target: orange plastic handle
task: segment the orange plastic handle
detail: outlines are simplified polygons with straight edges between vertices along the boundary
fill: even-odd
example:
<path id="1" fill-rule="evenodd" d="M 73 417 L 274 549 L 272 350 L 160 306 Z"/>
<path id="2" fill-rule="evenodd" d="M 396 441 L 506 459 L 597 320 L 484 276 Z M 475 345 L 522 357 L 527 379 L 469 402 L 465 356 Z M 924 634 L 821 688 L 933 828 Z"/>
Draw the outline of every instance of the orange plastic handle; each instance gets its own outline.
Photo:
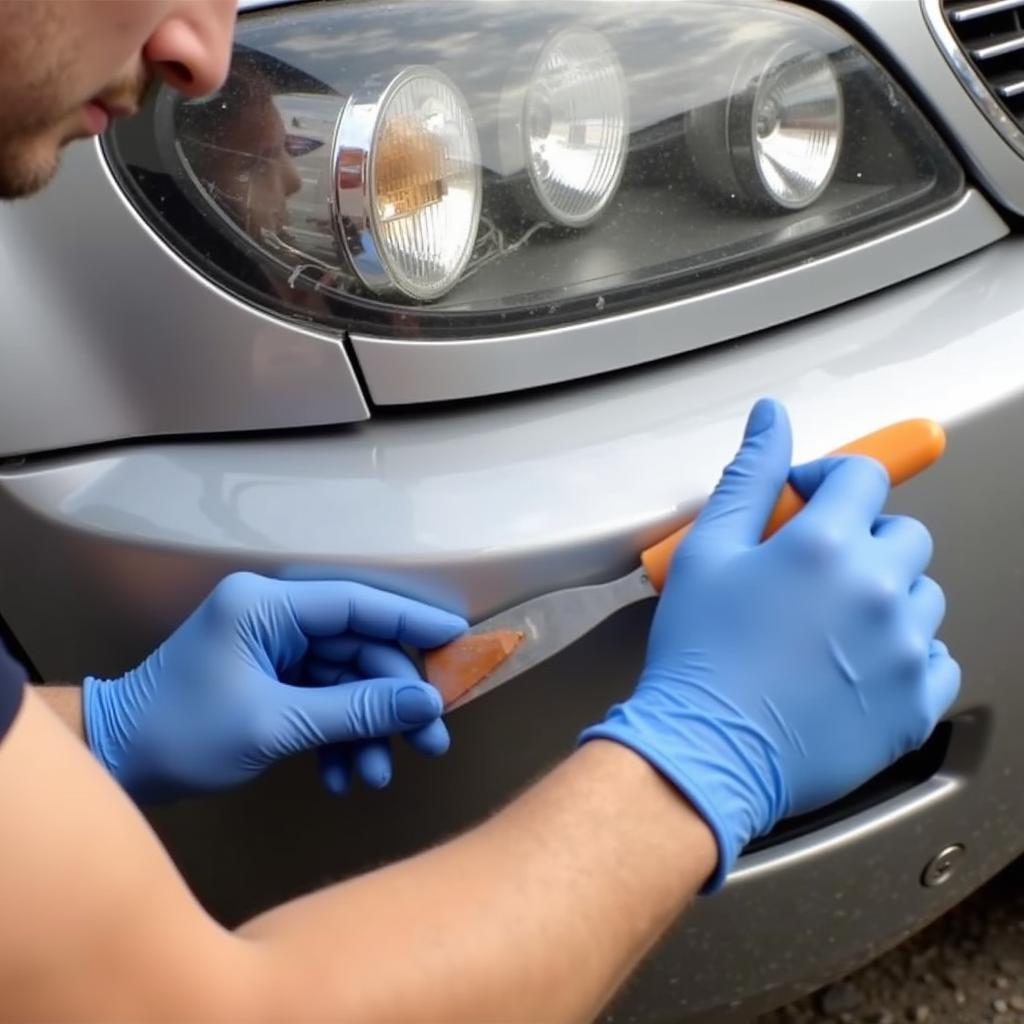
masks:
<path id="1" fill-rule="evenodd" d="M 942 456 L 946 442 L 945 434 L 939 423 L 926 419 L 914 419 L 895 423 L 841 447 L 831 454 L 838 455 L 863 455 L 875 458 L 886 468 L 893 486 L 900 484 L 928 468 Z M 652 585 L 660 592 L 666 579 L 673 554 L 692 526 L 692 521 L 642 553 L 641 560 Z M 764 537 L 770 536 L 798 513 L 805 502 L 787 482 L 767 526 Z"/>

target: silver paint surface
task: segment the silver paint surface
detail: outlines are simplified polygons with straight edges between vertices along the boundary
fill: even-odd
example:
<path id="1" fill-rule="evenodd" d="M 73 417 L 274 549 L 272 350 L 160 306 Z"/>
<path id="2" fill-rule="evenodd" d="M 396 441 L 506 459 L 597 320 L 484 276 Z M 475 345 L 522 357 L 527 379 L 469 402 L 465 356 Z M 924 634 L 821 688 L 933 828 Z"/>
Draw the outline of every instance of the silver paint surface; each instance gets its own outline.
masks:
<path id="1" fill-rule="evenodd" d="M 266 316 L 215 289 L 168 250 L 140 220 L 109 177 L 96 144 L 81 143 L 65 152 L 57 179 L 44 193 L 32 199 L 0 205 L 0 301 L 3 311 L 0 384 L 0 457 L 138 436 L 254 430 L 346 422 L 366 418 L 368 410 L 340 338 Z"/>
<path id="2" fill-rule="evenodd" d="M 939 913 L 1024 849 L 1019 793 L 1024 754 L 1018 740 L 1024 709 L 1019 679 L 1020 594 L 1024 550 L 1019 511 L 1024 501 L 1024 302 L 1024 239 L 1015 238 L 886 292 L 774 331 L 623 374 L 499 401 L 409 414 L 303 436 L 139 445 L 33 461 L 0 474 L 0 521 L 6 537 L 0 569 L 0 610 L 48 678 L 123 671 L 159 641 L 225 571 L 242 567 L 294 576 L 338 575 L 390 587 L 480 618 L 540 592 L 607 579 L 630 570 L 640 549 L 696 510 L 731 455 L 752 399 L 774 393 L 792 409 L 798 458 L 810 457 L 892 420 L 921 415 L 937 418 L 951 433 L 948 454 L 937 467 L 900 489 L 890 507 L 925 517 L 937 541 L 934 573 L 948 589 L 949 615 L 942 634 L 963 664 L 966 677 L 950 754 L 938 777 L 884 806 L 745 859 L 724 893 L 698 902 L 628 988 L 613 1019 L 725 1020 L 731 1002 L 747 1013 L 785 999 L 871 956 Z M 392 789 L 336 802 L 319 793 L 313 761 L 302 758 L 235 794 L 160 809 L 152 819 L 203 902 L 227 922 L 323 882 L 415 850 L 473 822 L 571 749 L 577 732 L 628 691 L 640 666 L 650 608 L 640 603 L 617 615 L 564 652 L 450 717 L 454 750 L 434 764 L 400 753 Z M 950 884 L 930 891 L 918 880 L 937 848 L 964 843 L 971 853 Z"/>
<path id="3" fill-rule="evenodd" d="M 946 267 L 813 317 L 642 368 L 488 402 L 427 408 L 286 436 L 135 443 L 0 465 L 0 611 L 48 679 L 122 672 L 165 636 L 225 571 L 244 568 L 297 577 L 336 575 L 389 587 L 481 618 L 540 593 L 605 580 L 631 570 L 641 549 L 694 512 L 732 453 L 752 399 L 774 393 L 793 412 L 797 458 L 811 457 L 894 419 L 931 415 L 949 430 L 949 452 L 937 467 L 900 489 L 890 508 L 924 517 L 937 540 L 933 573 L 946 587 L 950 610 L 942 634 L 965 668 L 951 747 L 940 774 L 894 801 L 791 842 L 745 857 L 724 892 L 696 904 L 637 975 L 609 1017 L 617 1021 L 742 1021 L 868 959 L 939 914 L 1024 850 L 1020 597 L 1024 579 L 1024 239 L 1017 235 Z M 119 199 L 92 147 L 71 151 L 55 191 L 40 201 L 0 209 L 4 360 L 0 380 L 0 456 L 141 435 L 355 422 L 368 412 L 338 341 L 272 320 L 227 299 L 170 256 Z M 641 662 L 651 606 L 636 603 L 548 661 L 450 717 L 454 749 L 440 762 L 423 762 L 400 748 L 393 787 L 336 801 L 319 792 L 313 759 L 301 758 L 236 793 L 160 809 L 151 818 L 201 901 L 225 922 L 439 840 L 482 816 L 572 749 L 576 734 L 630 689 Z M 884 60 L 896 63 L 994 202 L 1024 213 L 1022 162 L 984 117 L 934 43 L 917 0 L 845 0 L 835 3 Z M 919 880 L 936 851 L 958 843 L 969 851 L 948 884 L 928 890 Z M 984 207 L 981 220 L 994 239 L 1004 226 Z"/>

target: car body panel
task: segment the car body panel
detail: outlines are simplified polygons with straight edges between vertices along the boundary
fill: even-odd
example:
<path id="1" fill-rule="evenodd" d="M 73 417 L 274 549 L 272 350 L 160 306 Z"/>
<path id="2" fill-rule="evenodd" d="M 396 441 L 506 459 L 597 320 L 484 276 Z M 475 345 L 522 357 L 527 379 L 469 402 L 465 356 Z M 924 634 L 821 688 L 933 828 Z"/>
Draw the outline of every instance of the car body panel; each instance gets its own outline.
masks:
<path id="1" fill-rule="evenodd" d="M 744 855 L 722 893 L 698 900 L 628 986 L 607 1020 L 745 1021 L 873 957 L 942 912 L 1024 850 L 1020 803 L 1024 709 L 1018 655 L 1024 490 L 1024 242 L 1012 213 L 1024 213 L 1024 166 L 964 88 L 933 37 L 919 0 L 820 0 L 815 9 L 837 18 L 901 78 L 964 162 L 973 181 L 958 208 L 887 241 L 699 300 L 504 341 L 556 381 L 597 371 L 587 348 L 642 343 L 658 363 L 485 400 L 379 409 L 369 403 L 421 402 L 455 393 L 441 377 L 446 349 L 357 336 L 366 389 L 340 335 L 265 315 L 224 294 L 167 249 L 121 196 L 96 143 L 71 149 L 55 186 L 40 199 L 0 209 L 0 292 L 5 310 L 0 416 L 0 615 L 46 679 L 121 673 L 163 639 L 225 572 L 243 568 L 293 578 L 341 576 L 402 592 L 480 619 L 537 593 L 614 578 L 636 565 L 637 553 L 695 511 L 733 451 L 752 400 L 769 393 L 788 404 L 794 423 L 797 460 L 811 457 L 900 417 L 933 416 L 950 434 L 946 458 L 893 495 L 889 508 L 921 516 L 937 540 L 933 570 L 950 599 L 942 635 L 964 667 L 964 685 L 938 771 L 880 803 Z M 431 763 L 399 748 L 392 787 L 335 800 L 321 791 L 311 756 L 284 763 L 241 791 L 152 810 L 150 818 L 201 901 L 227 924 L 296 894 L 422 848 L 481 818 L 570 750 L 579 731 L 629 690 L 641 666 L 651 603 L 626 609 L 547 663 L 449 716 L 453 750 Z M 450 344 L 466 379 L 515 386 L 515 358 L 497 359 L 493 340 Z M 968 854 L 944 886 L 923 886 L 922 870 L 939 851 L 957 842 Z"/>
<path id="2" fill-rule="evenodd" d="M 340 337 L 270 317 L 219 292 L 169 250 L 140 219 L 109 176 L 97 143 L 72 146 L 64 155 L 61 172 L 42 196 L 0 207 L 0 302 L 4 310 L 4 372 L 0 377 L 0 457 L 139 436 L 280 428 L 365 419 L 368 409 Z"/>
<path id="3" fill-rule="evenodd" d="M 1007 229 L 985 200 L 970 190 L 956 207 L 857 248 L 711 294 L 622 316 L 506 338 L 448 342 L 357 336 L 352 341 L 367 388 L 364 395 L 341 334 L 269 316 L 228 296 L 170 251 L 124 199 L 94 143 L 69 150 L 63 171 L 45 196 L 0 210 L 0 295 L 6 312 L 5 361 L 10 370 L 0 378 L 0 458 L 130 438 L 301 427 L 360 421 L 369 415 L 368 401 L 383 405 L 465 397 L 579 377 L 749 333 L 896 282 L 993 241 Z M 1001 202 L 1018 211 L 1024 201 L 1022 163 L 971 100 L 937 48 L 918 5 L 912 1 L 872 3 L 850 2 L 842 6 L 878 49 L 888 37 L 899 41 L 889 56 L 903 67 L 920 97 L 942 100 L 942 126 Z M 124 288 L 124 281 L 160 282 L 158 286 Z"/>
<path id="4" fill-rule="evenodd" d="M 310 434 L 134 445 L 28 461 L 0 472 L 0 519 L 6 535 L 0 579 L 0 611 L 47 678 L 120 672 L 160 640 L 224 572 L 242 567 L 290 576 L 338 575 L 386 586 L 479 617 L 540 591 L 612 577 L 632 565 L 638 551 L 698 506 L 738 441 L 744 414 L 758 394 L 773 393 L 792 409 L 799 458 L 807 458 L 891 420 L 924 414 L 940 420 L 951 433 L 948 455 L 938 467 L 898 491 L 891 507 L 925 517 L 937 540 L 936 574 L 949 589 L 950 614 L 943 632 L 965 669 L 948 758 L 926 783 L 854 817 L 744 858 L 723 893 L 699 901 L 635 978 L 611 1019 L 724 1019 L 733 1002 L 744 1012 L 784 1000 L 876 953 L 935 916 L 1024 849 L 1019 817 L 1021 695 L 1017 652 L 1024 455 L 1016 440 L 1023 428 L 1024 239 L 1009 238 L 959 262 L 841 308 L 745 339 L 610 377 L 489 402 L 422 411 Z M 641 662 L 649 605 L 629 609 L 547 664 L 452 715 L 453 751 L 436 764 L 401 755 L 391 790 L 334 801 L 318 792 L 311 758 L 285 765 L 241 792 L 159 810 L 152 819 L 201 899 L 225 921 L 235 921 L 266 905 L 442 838 L 485 813 L 570 749 L 579 730 L 630 687 Z M 967 844 L 968 858 L 946 887 L 928 890 L 918 881 L 928 860 L 951 841 Z"/>

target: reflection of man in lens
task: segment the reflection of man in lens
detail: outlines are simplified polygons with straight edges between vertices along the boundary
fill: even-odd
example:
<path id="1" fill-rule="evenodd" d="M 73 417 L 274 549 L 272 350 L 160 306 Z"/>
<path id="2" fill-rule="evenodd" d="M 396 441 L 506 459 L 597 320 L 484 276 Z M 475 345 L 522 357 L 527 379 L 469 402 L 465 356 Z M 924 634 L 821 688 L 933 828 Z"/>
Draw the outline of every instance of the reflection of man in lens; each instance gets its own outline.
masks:
<path id="1" fill-rule="evenodd" d="M 228 210 L 245 232 L 259 241 L 264 232 L 279 234 L 288 222 L 287 199 L 302 188 L 302 180 L 286 146 L 287 135 L 283 121 L 265 81 L 243 63 L 241 68 L 236 66 L 225 87 L 212 101 L 184 106 L 180 113 L 181 128 L 186 154 L 200 181 L 213 192 L 220 205 Z"/>

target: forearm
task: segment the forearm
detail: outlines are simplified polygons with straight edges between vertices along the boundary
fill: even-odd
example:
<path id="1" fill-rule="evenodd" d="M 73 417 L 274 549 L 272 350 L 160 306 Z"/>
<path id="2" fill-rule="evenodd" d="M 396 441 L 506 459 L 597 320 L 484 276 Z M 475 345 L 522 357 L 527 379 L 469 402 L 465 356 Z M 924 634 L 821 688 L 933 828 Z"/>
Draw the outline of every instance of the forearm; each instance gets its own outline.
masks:
<path id="1" fill-rule="evenodd" d="M 713 871 L 718 853 L 707 825 L 646 762 L 617 744 L 593 741 L 495 817 L 464 836 L 417 857 L 275 909 L 243 927 L 241 935 L 261 946 L 271 964 L 272 1015 L 374 1021 L 584 1020 L 592 1018 Z"/>
<path id="2" fill-rule="evenodd" d="M 45 708 L 32 689 L 0 749 L 0 807 L 7 870 L 0 875 L 0 898 L 18 927 L 0 928 L 0 1017 L 13 1019 L 148 1020 L 337 1020 L 422 1022 L 582 1020 L 593 1016 L 716 866 L 717 849 L 706 825 L 648 764 L 623 747 L 598 740 L 588 744 L 495 817 L 463 836 L 407 861 L 340 884 L 267 913 L 231 935 L 203 914 L 135 808 Z"/>
<path id="3" fill-rule="evenodd" d="M 85 735 L 82 706 L 82 688 L 76 685 L 61 683 L 50 683 L 34 687 L 35 691 L 68 729 L 80 740 L 85 740 Z"/>
<path id="4" fill-rule="evenodd" d="M 4 851 L 4 869 L 0 874 L 0 904 L 6 910 L 0 928 L 0 1019 L 68 1021 L 249 1020 L 256 1016 L 253 996 L 261 974 L 258 953 L 215 924 L 197 904 L 144 819 L 81 743 L 73 739 L 38 695 L 41 687 L 30 687 L 13 726 L 0 745 L 0 844 Z"/>

